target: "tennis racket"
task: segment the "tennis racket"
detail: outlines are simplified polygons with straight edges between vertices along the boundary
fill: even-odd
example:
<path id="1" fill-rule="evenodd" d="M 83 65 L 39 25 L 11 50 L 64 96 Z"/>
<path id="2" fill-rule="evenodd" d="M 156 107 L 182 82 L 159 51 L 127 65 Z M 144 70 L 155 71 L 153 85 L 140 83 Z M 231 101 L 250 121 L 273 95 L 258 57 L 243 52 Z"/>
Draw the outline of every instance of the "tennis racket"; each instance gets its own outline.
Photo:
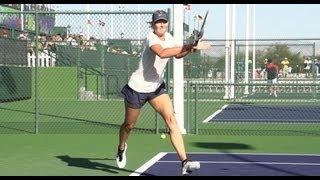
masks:
<path id="1" fill-rule="evenodd" d="M 204 18 L 200 31 L 194 30 L 194 40 L 193 45 L 196 46 L 197 46 L 197 45 L 199 41 L 203 36 L 204 32 L 204 26 L 206 22 L 207 16 L 209 12 L 210 11 L 207 11 Z"/>

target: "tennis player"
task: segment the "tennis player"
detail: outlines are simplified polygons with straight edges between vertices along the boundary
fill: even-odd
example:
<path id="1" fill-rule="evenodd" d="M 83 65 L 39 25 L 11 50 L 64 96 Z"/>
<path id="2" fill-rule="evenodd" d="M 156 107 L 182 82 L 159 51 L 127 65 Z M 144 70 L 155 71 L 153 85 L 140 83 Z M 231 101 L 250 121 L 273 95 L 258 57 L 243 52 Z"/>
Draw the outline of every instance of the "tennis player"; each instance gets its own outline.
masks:
<path id="1" fill-rule="evenodd" d="M 278 65 L 274 64 L 272 61 L 272 59 L 268 59 L 268 61 L 266 65 L 267 78 L 267 82 L 269 85 L 269 94 L 271 97 L 272 93 L 275 97 L 277 97 L 276 88 L 277 78 L 279 73 L 279 69 Z"/>
<path id="2" fill-rule="evenodd" d="M 120 96 L 124 98 L 125 106 L 125 118 L 119 132 L 119 138 L 118 151 L 116 161 L 119 168 L 124 168 L 126 164 L 126 159 L 127 141 L 131 131 L 134 127 L 137 121 L 141 109 L 147 101 L 161 116 L 162 116 L 169 130 L 170 138 L 171 142 L 179 157 L 182 163 L 182 173 L 183 175 L 187 174 L 201 167 L 199 162 L 189 160 L 186 154 L 183 138 L 174 115 L 174 109 L 170 98 L 167 92 L 166 85 L 164 81 L 164 74 L 166 65 L 170 57 L 181 58 L 194 51 L 202 49 L 208 49 L 213 46 L 207 42 L 200 41 L 196 47 L 191 44 L 186 44 L 182 46 L 178 46 L 177 43 L 171 34 L 167 32 L 168 30 L 168 17 L 165 11 L 161 10 L 158 10 L 153 13 L 151 25 L 152 30 L 147 36 L 139 65 L 137 69 L 132 73 L 128 82 L 123 88 L 120 93 Z"/>

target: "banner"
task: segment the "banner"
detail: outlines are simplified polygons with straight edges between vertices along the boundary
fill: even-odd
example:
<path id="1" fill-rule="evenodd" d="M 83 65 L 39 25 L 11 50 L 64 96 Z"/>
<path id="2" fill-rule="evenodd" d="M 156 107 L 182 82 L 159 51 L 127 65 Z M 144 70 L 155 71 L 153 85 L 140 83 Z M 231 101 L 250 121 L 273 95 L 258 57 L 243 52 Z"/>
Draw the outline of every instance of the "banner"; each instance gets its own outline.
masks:
<path id="1" fill-rule="evenodd" d="M 21 18 L 20 13 L 14 14 L 10 14 L 0 13 L 0 25 L 7 28 L 20 29 L 21 29 Z M 55 18 L 54 14 L 48 14 L 50 13 L 46 14 L 39 14 L 38 17 L 39 22 L 38 24 L 40 33 L 44 33 L 48 34 L 53 28 L 55 25 Z M 35 31 L 35 15 L 33 14 L 25 14 L 24 17 L 24 26 L 25 30 L 31 31 Z M 14 9 L 10 7 L 0 5 L 0 12 L 21 12 L 18 10 Z M 25 11 L 27 12 L 32 9 L 26 8 Z"/>
<path id="2" fill-rule="evenodd" d="M 0 25 L 9 28 L 13 28 L 20 29 L 21 27 L 21 23 L 20 14 L 10 14 L 0 13 Z M 0 7 L 0 12 L 20 12 L 17 10 L 9 7 L 1 6 Z"/>

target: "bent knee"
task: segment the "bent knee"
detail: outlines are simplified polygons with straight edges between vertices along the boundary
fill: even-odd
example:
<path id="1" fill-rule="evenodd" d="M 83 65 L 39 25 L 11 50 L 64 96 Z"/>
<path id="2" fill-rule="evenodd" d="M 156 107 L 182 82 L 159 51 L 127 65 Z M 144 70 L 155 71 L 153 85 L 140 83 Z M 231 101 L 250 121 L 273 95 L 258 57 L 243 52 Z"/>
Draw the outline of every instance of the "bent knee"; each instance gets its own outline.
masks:
<path id="1" fill-rule="evenodd" d="M 174 126 L 177 124 L 176 119 L 173 113 L 171 114 L 169 114 L 165 116 L 165 120 L 167 124 L 169 127 Z"/>
<path id="2" fill-rule="evenodd" d="M 131 131 L 134 127 L 136 125 L 133 123 L 124 123 L 123 125 L 123 129 L 124 127 L 127 131 Z"/>

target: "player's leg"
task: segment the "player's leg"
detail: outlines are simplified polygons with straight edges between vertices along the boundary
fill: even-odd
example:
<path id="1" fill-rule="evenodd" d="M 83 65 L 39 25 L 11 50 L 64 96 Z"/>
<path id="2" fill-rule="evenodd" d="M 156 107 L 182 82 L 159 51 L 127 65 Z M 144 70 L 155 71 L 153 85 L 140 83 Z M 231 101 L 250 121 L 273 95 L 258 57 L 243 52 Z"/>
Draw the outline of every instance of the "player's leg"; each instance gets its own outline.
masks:
<path id="1" fill-rule="evenodd" d="M 182 163 L 182 174 L 185 175 L 191 173 L 191 172 L 200 168 L 200 163 L 196 161 L 192 161 L 187 158 L 184 145 L 183 138 L 178 126 L 176 119 L 174 115 L 173 107 L 172 103 L 168 94 L 163 94 L 156 97 L 149 101 L 149 102 L 154 109 L 162 116 L 166 123 L 169 129 L 171 142 L 177 153 Z"/>
<path id="2" fill-rule="evenodd" d="M 189 173 L 195 170 L 200 168 L 200 163 L 196 161 L 192 161 L 188 159 L 185 150 L 184 141 L 175 117 L 172 103 L 166 89 L 165 83 L 164 83 L 153 93 L 149 93 L 147 96 L 147 100 L 150 104 L 163 118 L 170 132 L 170 138 L 171 142 L 179 157 L 182 163 L 182 174 L 184 175 Z"/>
<path id="3" fill-rule="evenodd" d="M 165 93 L 156 97 L 149 101 L 150 105 L 162 116 L 165 121 L 170 133 L 170 139 L 173 146 L 178 154 L 179 157 L 181 161 L 187 159 L 186 153 L 185 150 L 183 138 L 178 125 L 176 119 L 174 115 L 173 106 L 170 98 L 168 94 Z"/>
<path id="4" fill-rule="evenodd" d="M 140 109 L 138 109 L 130 108 L 128 103 L 126 101 L 125 104 L 125 118 L 124 122 L 121 126 L 119 133 L 119 143 L 118 148 L 120 149 L 124 149 L 125 143 L 126 143 L 129 136 L 136 123 L 140 113 Z"/>
<path id="5" fill-rule="evenodd" d="M 271 80 L 268 79 L 267 82 L 269 95 L 272 95 L 272 84 Z"/>
<path id="6" fill-rule="evenodd" d="M 126 159 L 127 141 L 131 131 L 134 127 L 140 113 L 140 109 L 136 109 L 130 108 L 128 103 L 125 100 L 125 120 L 120 129 L 119 134 L 119 139 L 118 150 L 116 160 L 116 162 L 119 168 L 124 168 L 126 165 Z"/>
<path id="7" fill-rule="evenodd" d="M 116 161 L 119 168 L 124 168 L 126 165 L 126 155 L 127 143 L 126 143 L 130 134 L 136 123 L 140 113 L 140 109 L 143 107 L 144 101 L 142 96 L 137 92 L 132 89 L 127 85 L 125 86 L 124 86 L 119 95 L 125 99 L 124 101 L 125 105 L 125 118 L 123 123 L 120 128 L 119 133 L 119 138 L 118 151 Z"/>
<path id="8" fill-rule="evenodd" d="M 277 81 L 276 77 L 274 80 L 273 78 L 273 93 L 276 98 L 277 96 L 277 91 L 276 93 L 277 88 L 276 87 Z"/>

